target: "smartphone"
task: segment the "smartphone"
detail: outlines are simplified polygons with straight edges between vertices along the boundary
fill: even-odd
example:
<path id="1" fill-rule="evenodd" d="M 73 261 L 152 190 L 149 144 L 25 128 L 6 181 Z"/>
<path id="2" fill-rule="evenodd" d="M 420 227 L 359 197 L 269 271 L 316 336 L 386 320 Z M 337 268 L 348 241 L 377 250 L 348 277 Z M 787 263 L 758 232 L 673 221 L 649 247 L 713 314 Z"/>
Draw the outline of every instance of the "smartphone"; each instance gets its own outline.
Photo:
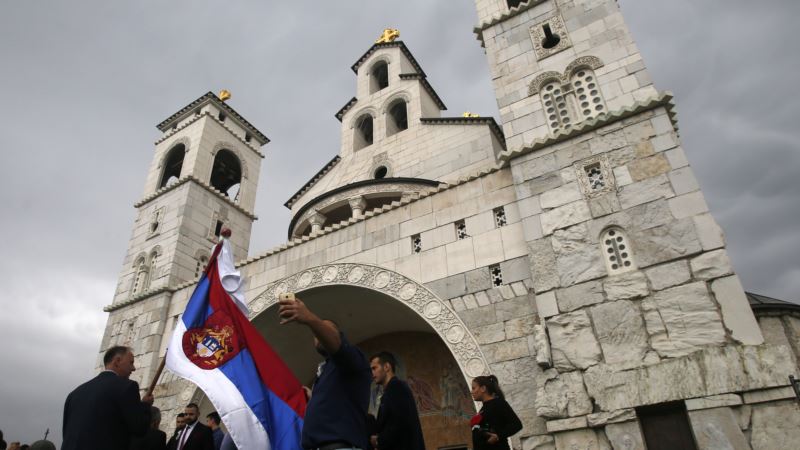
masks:
<path id="1" fill-rule="evenodd" d="M 283 293 L 279 294 L 279 300 L 288 300 L 295 301 L 295 294 L 292 292 L 285 292 L 287 293 Z"/>

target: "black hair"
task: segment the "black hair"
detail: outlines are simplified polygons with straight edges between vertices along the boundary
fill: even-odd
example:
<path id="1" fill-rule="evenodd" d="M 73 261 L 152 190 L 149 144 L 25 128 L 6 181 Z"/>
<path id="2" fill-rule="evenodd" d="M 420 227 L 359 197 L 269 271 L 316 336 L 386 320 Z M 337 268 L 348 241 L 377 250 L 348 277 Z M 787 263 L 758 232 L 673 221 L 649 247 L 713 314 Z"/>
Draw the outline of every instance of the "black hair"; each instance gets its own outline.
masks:
<path id="1" fill-rule="evenodd" d="M 486 376 L 480 376 L 473 378 L 473 382 L 477 384 L 482 387 L 485 387 L 488 393 L 502 399 L 504 395 L 499 385 L 498 378 L 494 375 L 488 375 Z"/>
<path id="2" fill-rule="evenodd" d="M 389 364 L 393 372 L 396 372 L 397 361 L 395 356 L 391 353 L 387 351 L 382 351 L 377 353 L 370 357 L 369 362 L 377 358 L 381 365 L 385 364 Z"/>
<path id="3" fill-rule="evenodd" d="M 180 418 L 185 417 L 185 413 L 182 412 L 177 414 L 177 418 Z"/>
<path id="4" fill-rule="evenodd" d="M 210 413 L 206 416 L 206 417 L 212 420 L 218 425 L 220 425 L 221 421 L 221 418 L 218 412 L 214 411 Z"/>
<path id="5" fill-rule="evenodd" d="M 186 405 L 185 408 L 193 408 L 199 412 L 199 407 L 195 402 L 194 404 L 193 402 Z"/>
<path id="6" fill-rule="evenodd" d="M 107 350 L 104 355 L 103 361 L 105 366 L 109 365 L 113 360 L 117 356 L 122 356 L 126 354 L 131 351 L 130 347 L 124 346 L 113 346 Z"/>

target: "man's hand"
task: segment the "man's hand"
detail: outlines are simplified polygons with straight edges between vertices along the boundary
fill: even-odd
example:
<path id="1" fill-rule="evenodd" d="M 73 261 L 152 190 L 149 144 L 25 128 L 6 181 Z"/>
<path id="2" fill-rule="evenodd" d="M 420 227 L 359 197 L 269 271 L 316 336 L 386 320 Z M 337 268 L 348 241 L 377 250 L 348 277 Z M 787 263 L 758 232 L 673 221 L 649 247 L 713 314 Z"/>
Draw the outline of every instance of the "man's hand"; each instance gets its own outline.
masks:
<path id="1" fill-rule="evenodd" d="M 370 436 L 370 442 L 373 448 L 377 449 L 378 447 L 378 437 L 377 435 L 374 435 Z"/>
<path id="2" fill-rule="evenodd" d="M 495 433 L 488 432 L 486 433 L 487 437 L 487 443 L 492 444 L 496 444 L 499 442 L 499 438 L 497 434 Z"/>
<path id="3" fill-rule="evenodd" d="M 140 400 L 144 403 L 150 406 L 152 406 L 152 405 L 154 401 L 154 396 L 151 394 L 147 394 Z"/>
<path id="4" fill-rule="evenodd" d="M 281 325 L 295 321 L 302 324 L 308 324 L 311 322 L 319 319 L 315 314 L 311 312 L 299 298 L 295 298 L 295 300 L 280 300 L 278 313 L 281 318 L 280 324 Z"/>

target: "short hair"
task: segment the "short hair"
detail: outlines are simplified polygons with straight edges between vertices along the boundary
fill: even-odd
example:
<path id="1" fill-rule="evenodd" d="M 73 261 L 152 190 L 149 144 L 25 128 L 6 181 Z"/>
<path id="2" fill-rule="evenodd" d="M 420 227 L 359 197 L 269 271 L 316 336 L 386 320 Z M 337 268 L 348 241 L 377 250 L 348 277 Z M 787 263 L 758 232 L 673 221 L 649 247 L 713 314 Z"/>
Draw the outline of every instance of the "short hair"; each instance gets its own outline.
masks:
<path id="1" fill-rule="evenodd" d="M 221 422 L 221 418 L 217 411 L 213 411 L 206 416 L 207 418 L 213 420 L 218 426 Z"/>
<path id="2" fill-rule="evenodd" d="M 176 418 L 181 418 L 185 417 L 186 414 L 182 412 L 177 414 Z"/>
<path id="3" fill-rule="evenodd" d="M 379 359 L 378 360 L 380 364 L 389 364 L 393 372 L 396 372 L 397 361 L 395 356 L 391 353 L 387 351 L 381 351 L 370 357 L 370 361 L 375 359 Z"/>
<path id="4" fill-rule="evenodd" d="M 161 413 L 160 409 L 154 406 L 151 406 L 150 410 L 151 414 L 151 422 L 160 422 L 161 420 Z"/>
<path id="5" fill-rule="evenodd" d="M 104 366 L 108 366 L 113 360 L 117 356 L 122 356 L 128 353 L 132 348 L 125 346 L 113 346 L 108 349 L 105 353 L 103 358 Z"/>
<path id="6" fill-rule="evenodd" d="M 193 402 L 186 405 L 185 408 L 192 408 L 198 411 L 199 413 L 199 407 L 195 402 L 194 404 Z"/>

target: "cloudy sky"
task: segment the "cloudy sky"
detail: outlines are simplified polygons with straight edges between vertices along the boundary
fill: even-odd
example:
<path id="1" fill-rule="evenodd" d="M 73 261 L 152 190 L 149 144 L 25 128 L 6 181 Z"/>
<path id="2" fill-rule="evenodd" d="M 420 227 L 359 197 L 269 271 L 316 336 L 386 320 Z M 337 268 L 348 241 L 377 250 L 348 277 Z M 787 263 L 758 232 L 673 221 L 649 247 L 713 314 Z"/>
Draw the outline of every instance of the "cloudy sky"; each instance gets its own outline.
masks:
<path id="1" fill-rule="evenodd" d="M 0 8 L 0 78 L 4 92 L 0 116 L 0 198 L 6 206 L 0 220 L 0 231 L 7 241 L 5 257 L 0 262 L 5 287 L 0 290 L 0 350 L 0 426 L 8 440 L 35 441 L 48 429 L 59 444 L 63 399 L 72 388 L 91 376 L 105 320 L 102 307 L 110 303 L 134 218 L 133 203 L 140 198 L 157 133 L 154 125 L 204 93 L 225 88 L 234 93 L 230 104 L 271 138 L 262 167 L 251 253 L 258 253 L 282 242 L 290 216 L 282 203 L 338 151 L 340 123 L 332 116 L 354 94 L 355 79 L 349 67 L 387 26 L 396 27 L 454 116 L 466 110 L 498 116 L 484 54 L 472 32 L 476 19 L 471 0 L 437 0 L 305 2 L 248 1 L 218 2 L 190 0 L 118 2 L 87 0 L 79 2 L 5 1 Z M 676 93 L 682 140 L 713 212 L 726 231 L 732 259 L 748 290 L 788 300 L 800 300 L 800 134 L 797 123 L 800 112 L 796 84 L 800 45 L 794 34 L 800 6 L 796 0 L 753 2 L 741 0 L 619 0 L 658 88 Z"/>

